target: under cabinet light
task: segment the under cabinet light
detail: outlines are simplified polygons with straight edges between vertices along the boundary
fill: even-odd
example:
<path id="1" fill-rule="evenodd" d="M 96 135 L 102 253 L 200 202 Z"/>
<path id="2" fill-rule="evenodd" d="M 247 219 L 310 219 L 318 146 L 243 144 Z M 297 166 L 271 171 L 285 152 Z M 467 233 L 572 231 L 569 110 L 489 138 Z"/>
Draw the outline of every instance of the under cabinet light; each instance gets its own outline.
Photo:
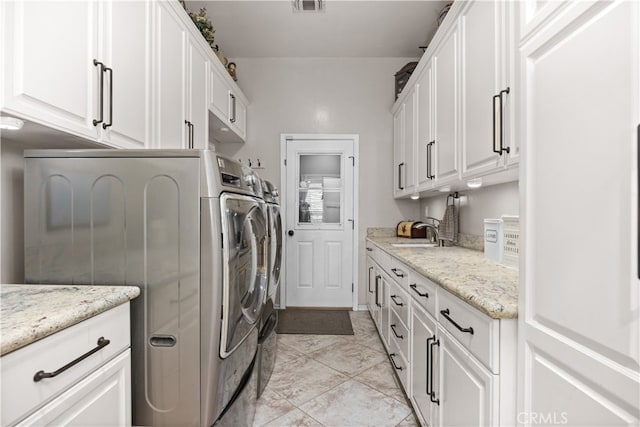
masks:
<path id="1" fill-rule="evenodd" d="M 420 198 L 420 197 L 418 193 L 415 193 L 410 196 L 410 199 L 415 200 L 421 199 Z"/>
<path id="2" fill-rule="evenodd" d="M 481 187 L 483 183 L 482 178 L 475 178 L 468 181 L 467 182 L 467 187 L 470 188 L 477 188 Z"/>
<path id="3" fill-rule="evenodd" d="M 1 116 L 0 119 L 0 129 L 5 130 L 19 130 L 23 127 L 24 123 L 24 121 L 16 118 L 11 117 Z"/>

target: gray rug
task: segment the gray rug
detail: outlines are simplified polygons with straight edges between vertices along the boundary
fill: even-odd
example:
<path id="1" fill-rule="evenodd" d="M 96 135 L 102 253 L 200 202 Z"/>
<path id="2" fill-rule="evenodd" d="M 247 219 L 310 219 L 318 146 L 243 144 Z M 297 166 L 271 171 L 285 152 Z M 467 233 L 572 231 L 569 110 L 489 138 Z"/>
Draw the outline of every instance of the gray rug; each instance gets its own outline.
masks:
<path id="1" fill-rule="evenodd" d="M 350 311 L 337 310 L 297 309 L 287 309 L 285 310 L 278 310 L 278 322 L 276 330 L 277 334 L 303 334 L 326 335 L 354 335 L 349 312 Z"/>

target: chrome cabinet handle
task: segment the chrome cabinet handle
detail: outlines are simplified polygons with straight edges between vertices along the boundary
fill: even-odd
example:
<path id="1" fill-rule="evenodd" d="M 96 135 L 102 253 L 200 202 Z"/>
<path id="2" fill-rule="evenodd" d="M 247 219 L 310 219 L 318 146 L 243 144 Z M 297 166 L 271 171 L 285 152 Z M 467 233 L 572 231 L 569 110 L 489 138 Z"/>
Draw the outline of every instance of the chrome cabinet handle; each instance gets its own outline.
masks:
<path id="1" fill-rule="evenodd" d="M 508 87 L 493 97 L 493 148 L 492 146 L 493 152 L 499 154 L 501 157 L 503 152 L 510 153 L 510 147 L 503 148 L 503 99 L 502 94 L 510 94 L 510 88 Z M 496 110 L 499 110 L 497 114 Z"/>
<path id="2" fill-rule="evenodd" d="M 396 337 L 400 339 L 403 339 L 403 335 L 399 335 L 396 330 L 395 328 L 396 326 L 395 324 L 391 324 L 390 327 Z"/>
<path id="3" fill-rule="evenodd" d="M 399 303 L 396 301 L 397 295 L 391 295 L 390 297 L 394 303 L 398 306 L 402 306 L 404 305 L 402 301 L 403 300 L 399 300 L 402 302 Z"/>
<path id="4" fill-rule="evenodd" d="M 110 77 L 109 94 L 109 123 L 103 123 L 102 125 L 103 129 L 107 129 L 109 127 L 113 125 L 113 69 L 108 67 L 104 67 L 102 72 L 108 72 Z"/>
<path id="5" fill-rule="evenodd" d="M 397 355 L 394 353 L 390 353 L 392 354 L 389 354 L 390 359 L 395 369 L 399 370 L 403 370 L 404 368 L 400 366 L 399 366 L 395 363 L 395 359 L 393 358 Z"/>
<path id="6" fill-rule="evenodd" d="M 236 121 L 236 98 L 234 94 L 230 94 L 230 96 L 232 103 L 232 117 L 230 118 L 230 122 L 233 123 L 237 122 Z"/>
<path id="7" fill-rule="evenodd" d="M 433 161 L 432 148 L 435 144 L 435 140 L 428 142 L 427 145 L 427 175 L 426 177 L 431 180 L 432 180 L 436 177 L 435 176 L 432 172 L 432 165 Z"/>
<path id="8" fill-rule="evenodd" d="M 99 95 L 100 93 L 99 99 L 100 97 L 99 104 L 99 120 L 94 119 L 92 123 L 96 126 L 100 123 L 102 123 L 104 118 L 103 115 L 103 109 L 104 87 L 104 80 L 103 75 L 105 68 L 103 63 L 94 59 L 92 64 L 95 66 L 99 66 L 99 72 L 100 88 Z"/>
<path id="9" fill-rule="evenodd" d="M 97 352 L 103 348 L 110 344 L 110 340 L 100 337 L 97 341 L 97 346 L 91 350 L 87 352 L 65 365 L 57 370 L 53 372 L 46 372 L 42 370 L 36 372 L 33 378 L 33 382 L 38 382 L 44 379 L 49 378 L 53 378 L 57 376 L 80 362 Z"/>
<path id="10" fill-rule="evenodd" d="M 410 288 L 415 292 L 421 297 L 429 298 L 429 297 L 428 293 L 422 293 L 418 290 L 417 289 L 417 284 L 413 283 L 415 284 L 410 284 Z"/>
<path id="11" fill-rule="evenodd" d="M 472 327 L 464 328 L 460 326 L 457 322 L 450 317 L 450 312 L 448 308 L 444 310 L 441 310 L 440 313 L 451 323 L 459 330 L 464 333 L 468 333 L 472 335 L 474 334 L 474 331 Z"/>

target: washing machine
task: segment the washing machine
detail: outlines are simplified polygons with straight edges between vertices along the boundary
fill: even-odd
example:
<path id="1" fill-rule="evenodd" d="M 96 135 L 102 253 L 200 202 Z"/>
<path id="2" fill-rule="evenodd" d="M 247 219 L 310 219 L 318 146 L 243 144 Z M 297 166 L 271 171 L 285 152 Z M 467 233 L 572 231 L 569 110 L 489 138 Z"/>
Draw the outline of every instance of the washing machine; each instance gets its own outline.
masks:
<path id="1" fill-rule="evenodd" d="M 252 426 L 256 402 L 258 375 L 258 339 L 267 292 L 269 263 L 267 206 L 263 199 L 261 182 L 251 169 L 208 150 L 26 150 L 25 155 L 25 283 L 50 283 L 139 286 L 142 292 L 131 304 L 133 426 Z"/>
<path id="2" fill-rule="evenodd" d="M 279 288 L 282 262 L 282 224 L 278 190 L 270 181 L 262 180 L 263 196 L 266 203 L 268 229 L 269 267 L 267 294 L 262 316 L 258 341 L 257 370 L 258 379 L 257 388 L 259 398 L 266 387 L 275 366 L 277 343 L 275 330 L 278 322 L 278 314 L 274 307 Z"/>

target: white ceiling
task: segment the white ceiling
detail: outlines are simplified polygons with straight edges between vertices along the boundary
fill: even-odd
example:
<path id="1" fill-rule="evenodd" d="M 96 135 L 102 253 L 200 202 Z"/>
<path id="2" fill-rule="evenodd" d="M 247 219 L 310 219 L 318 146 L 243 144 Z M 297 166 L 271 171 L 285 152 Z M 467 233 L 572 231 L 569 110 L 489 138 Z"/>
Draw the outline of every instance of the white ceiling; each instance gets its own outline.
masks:
<path id="1" fill-rule="evenodd" d="M 448 1 L 424 0 L 380 0 L 364 1 L 324 0 L 325 11 L 317 13 L 303 12 L 294 13 L 290 0 L 229 1 L 209 0 L 205 1 L 187 1 L 187 7 L 193 12 L 204 6 L 215 30 L 215 41 L 226 56 L 231 58 L 252 57 L 419 57 L 423 53 L 417 46 L 423 46 L 431 39 L 437 27 L 437 15 Z"/>

